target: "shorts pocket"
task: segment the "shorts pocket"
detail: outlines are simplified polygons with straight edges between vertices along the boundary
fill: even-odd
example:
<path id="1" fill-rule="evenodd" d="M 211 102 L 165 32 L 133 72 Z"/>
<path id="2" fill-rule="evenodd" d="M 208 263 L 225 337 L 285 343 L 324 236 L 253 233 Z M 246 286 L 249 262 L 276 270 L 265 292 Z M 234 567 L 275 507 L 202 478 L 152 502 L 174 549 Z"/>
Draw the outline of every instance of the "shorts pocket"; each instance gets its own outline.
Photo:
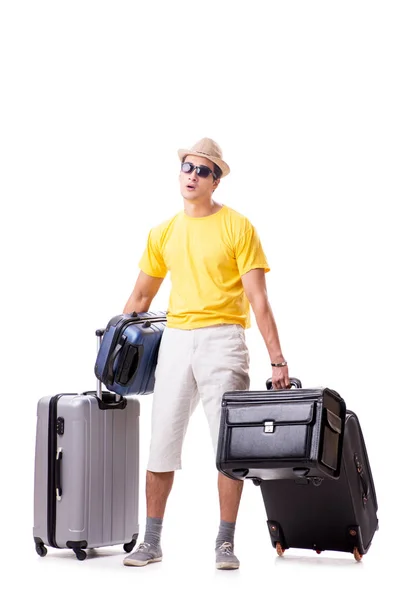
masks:
<path id="1" fill-rule="evenodd" d="M 236 338 L 240 340 L 241 342 L 245 342 L 245 333 L 244 328 L 240 325 L 236 324 L 232 326 L 234 330 L 234 334 Z"/>

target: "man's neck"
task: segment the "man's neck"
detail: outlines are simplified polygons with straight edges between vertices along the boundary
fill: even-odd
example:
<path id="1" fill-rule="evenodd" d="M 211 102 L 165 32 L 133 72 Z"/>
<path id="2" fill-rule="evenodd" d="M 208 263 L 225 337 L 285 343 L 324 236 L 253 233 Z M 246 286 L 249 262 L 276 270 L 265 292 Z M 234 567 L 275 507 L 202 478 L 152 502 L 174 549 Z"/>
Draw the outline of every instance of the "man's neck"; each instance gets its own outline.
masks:
<path id="1" fill-rule="evenodd" d="M 193 218 L 197 218 L 202 217 L 209 216 L 219 211 L 222 207 L 222 205 L 217 203 L 211 198 L 209 199 L 211 200 L 197 204 L 193 202 L 189 202 L 184 199 L 184 211 L 186 215 Z"/>

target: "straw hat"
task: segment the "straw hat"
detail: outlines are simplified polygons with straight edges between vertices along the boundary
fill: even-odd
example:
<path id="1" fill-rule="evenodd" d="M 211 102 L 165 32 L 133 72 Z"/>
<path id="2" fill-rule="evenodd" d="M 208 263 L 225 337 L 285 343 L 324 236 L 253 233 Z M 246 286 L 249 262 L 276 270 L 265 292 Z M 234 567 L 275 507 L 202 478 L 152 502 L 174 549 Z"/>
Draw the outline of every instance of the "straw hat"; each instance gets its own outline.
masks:
<path id="1" fill-rule="evenodd" d="M 189 149 L 178 149 L 178 155 L 182 163 L 186 155 L 192 155 L 206 158 L 214 163 L 221 169 L 222 173 L 221 178 L 229 174 L 230 170 L 229 166 L 222 159 L 222 151 L 219 145 L 213 140 L 209 138 L 203 138 L 197 142 Z"/>

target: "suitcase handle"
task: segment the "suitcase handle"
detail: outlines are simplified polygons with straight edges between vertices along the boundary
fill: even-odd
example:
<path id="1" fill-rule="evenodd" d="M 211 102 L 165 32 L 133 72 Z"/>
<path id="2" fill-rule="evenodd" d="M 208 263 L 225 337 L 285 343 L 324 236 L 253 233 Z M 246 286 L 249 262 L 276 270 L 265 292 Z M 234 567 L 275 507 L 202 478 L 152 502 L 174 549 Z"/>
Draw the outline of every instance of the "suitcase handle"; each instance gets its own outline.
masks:
<path id="1" fill-rule="evenodd" d="M 110 356 L 108 363 L 108 367 L 105 384 L 112 385 L 114 382 L 114 378 L 113 367 L 116 357 L 120 353 L 124 346 L 126 341 L 126 337 L 122 335 L 121 341 L 116 346 Z"/>
<path id="2" fill-rule="evenodd" d="M 126 408 L 127 404 L 127 400 L 120 395 L 109 392 L 101 392 L 101 396 L 99 397 L 97 389 L 96 391 L 86 391 L 81 394 L 84 395 L 89 395 L 97 398 L 99 409 L 103 410 L 120 409 L 122 410 Z"/>
<path id="3" fill-rule="evenodd" d="M 108 366 L 105 383 L 112 386 L 115 382 L 121 385 L 127 385 L 137 372 L 143 352 L 143 345 L 128 344 L 126 336 L 122 336 L 121 341 L 116 346 L 111 354 L 108 362 Z M 122 353 L 119 367 L 117 372 L 114 375 L 114 364 L 117 357 L 121 353 Z"/>
<path id="4" fill-rule="evenodd" d="M 363 466 L 358 457 L 357 453 L 355 453 L 354 456 L 354 460 L 358 475 L 359 475 L 361 481 L 361 485 L 363 490 L 362 497 L 364 507 L 365 506 L 369 498 L 370 492 L 368 482 L 364 475 L 364 471 Z"/>
<path id="5" fill-rule="evenodd" d="M 298 389 L 302 388 L 302 384 L 300 380 L 296 378 L 289 378 L 291 385 L 292 389 L 293 387 Z M 268 391 L 269 390 L 273 389 L 272 384 L 272 378 L 270 378 L 266 381 L 266 386 Z"/>
<path id="6" fill-rule="evenodd" d="M 96 380 L 97 384 L 97 388 L 96 393 L 98 400 L 99 408 L 103 410 L 114 409 L 124 409 L 127 404 L 127 400 L 119 395 L 114 395 L 109 393 L 105 393 L 103 399 L 102 382 L 98 377 Z M 99 353 L 101 344 L 102 336 L 104 335 L 105 329 L 98 329 L 95 333 L 97 337 L 97 353 Z M 114 402 L 114 396 L 116 400 Z M 89 394 L 92 392 L 88 392 Z"/>
<path id="7" fill-rule="evenodd" d="M 55 469 L 55 477 L 56 497 L 57 501 L 60 501 L 62 496 L 61 475 L 61 468 L 63 452 L 62 453 L 62 448 L 58 448 L 56 456 Z"/>
<path id="8" fill-rule="evenodd" d="M 130 385 L 137 372 L 144 350 L 143 345 L 140 345 L 125 343 L 121 356 L 119 367 L 115 375 L 114 382 L 124 386 Z"/>

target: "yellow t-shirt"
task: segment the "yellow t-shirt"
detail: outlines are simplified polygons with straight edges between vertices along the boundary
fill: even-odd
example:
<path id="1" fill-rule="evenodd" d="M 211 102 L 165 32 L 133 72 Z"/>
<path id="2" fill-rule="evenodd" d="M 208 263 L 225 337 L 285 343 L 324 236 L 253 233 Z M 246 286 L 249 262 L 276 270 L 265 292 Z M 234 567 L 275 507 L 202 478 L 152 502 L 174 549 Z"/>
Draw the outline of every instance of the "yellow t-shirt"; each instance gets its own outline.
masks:
<path id="1" fill-rule="evenodd" d="M 139 268 L 148 275 L 163 278 L 170 271 L 171 287 L 167 318 L 167 327 L 186 329 L 192 329 L 221 324 L 239 324 L 246 328 L 250 326 L 249 304 L 242 285 L 241 276 L 254 268 L 263 268 L 266 273 L 270 270 L 256 230 L 247 218 L 227 206 L 223 206 L 219 211 L 209 216 L 196 218 L 188 216 L 182 211 L 169 220 L 162 223 L 151 230 L 148 237 L 147 246 L 139 263 Z"/>

